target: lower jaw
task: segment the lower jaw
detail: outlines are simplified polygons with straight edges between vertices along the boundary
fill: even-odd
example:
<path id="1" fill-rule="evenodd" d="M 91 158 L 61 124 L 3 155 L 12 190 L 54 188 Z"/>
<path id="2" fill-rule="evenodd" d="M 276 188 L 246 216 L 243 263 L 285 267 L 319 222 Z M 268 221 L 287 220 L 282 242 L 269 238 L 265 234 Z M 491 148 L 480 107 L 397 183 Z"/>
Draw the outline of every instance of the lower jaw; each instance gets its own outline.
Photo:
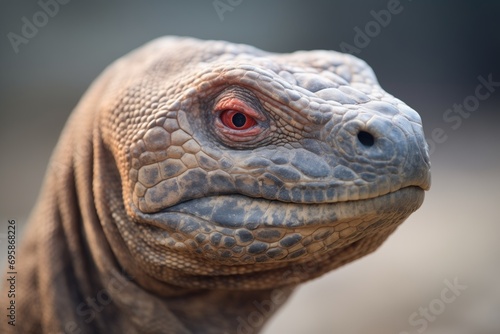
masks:
<path id="1" fill-rule="evenodd" d="M 369 216 L 382 215 L 393 212 L 407 212 L 412 213 L 420 207 L 424 198 L 424 190 L 418 187 L 410 186 L 381 196 L 361 200 L 330 203 L 308 204 L 283 202 L 249 197 L 237 194 L 205 197 L 184 202 L 157 213 L 149 214 L 138 212 L 136 218 L 139 223 L 144 223 L 169 230 L 176 230 L 181 233 L 182 228 L 171 222 L 178 222 L 184 218 L 206 225 L 212 225 L 215 230 L 230 229 L 244 229 L 253 230 L 261 228 L 284 228 L 293 229 L 301 227 L 317 227 L 337 225 L 344 221 L 358 219 Z"/>
<path id="2" fill-rule="evenodd" d="M 148 248 L 160 255 L 147 264 L 147 268 L 154 268 L 154 276 L 161 279 L 168 275 L 172 280 L 175 276 L 190 287 L 212 280 L 218 284 L 240 284 L 233 282 L 232 276 L 240 277 L 244 276 L 265 278 L 272 272 L 282 271 L 286 268 L 307 263 L 321 263 L 321 268 L 313 271 L 320 273 L 325 272 L 361 256 L 375 248 L 401 223 L 422 204 L 424 196 L 423 190 L 416 187 L 410 187 L 379 197 L 365 200 L 327 204 L 295 204 L 269 201 L 241 196 L 224 196 L 193 200 L 171 208 L 156 214 L 140 214 L 137 226 L 142 237 L 137 242 L 142 249 Z M 266 203 L 268 216 L 261 214 L 262 220 L 248 221 L 242 225 L 230 224 L 231 220 L 214 219 L 225 215 L 212 214 L 216 211 L 215 203 L 225 203 L 242 205 L 245 210 L 250 211 L 251 207 Z M 299 213 L 292 215 L 291 211 L 294 206 Z M 178 257 L 178 261 L 167 261 L 173 257 Z M 227 206 L 227 211 L 231 212 L 232 208 Z M 189 261 L 192 265 L 186 266 Z"/>
<path id="3" fill-rule="evenodd" d="M 184 272 L 174 268 L 170 268 L 160 265 L 161 269 L 148 273 L 153 277 L 170 285 L 191 289 L 251 290 L 275 289 L 280 287 L 293 286 L 318 277 L 326 273 L 360 258 L 376 250 L 397 227 L 393 227 L 380 230 L 373 234 L 359 239 L 341 247 L 331 249 L 327 248 L 295 261 L 277 261 L 270 263 L 260 263 L 233 265 L 211 264 L 203 263 L 211 269 L 211 273 L 202 273 Z"/>

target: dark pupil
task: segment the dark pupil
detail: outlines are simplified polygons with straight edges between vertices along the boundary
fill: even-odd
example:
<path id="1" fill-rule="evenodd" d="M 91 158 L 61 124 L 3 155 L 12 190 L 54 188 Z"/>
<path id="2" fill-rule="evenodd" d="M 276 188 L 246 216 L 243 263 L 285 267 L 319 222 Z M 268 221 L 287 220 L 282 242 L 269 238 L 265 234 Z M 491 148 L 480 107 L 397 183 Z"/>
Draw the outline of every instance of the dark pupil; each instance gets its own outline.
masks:
<path id="1" fill-rule="evenodd" d="M 244 114 L 240 113 L 237 113 L 233 115 L 232 119 L 233 125 L 237 127 L 241 127 L 245 125 L 246 121 L 246 117 Z"/>

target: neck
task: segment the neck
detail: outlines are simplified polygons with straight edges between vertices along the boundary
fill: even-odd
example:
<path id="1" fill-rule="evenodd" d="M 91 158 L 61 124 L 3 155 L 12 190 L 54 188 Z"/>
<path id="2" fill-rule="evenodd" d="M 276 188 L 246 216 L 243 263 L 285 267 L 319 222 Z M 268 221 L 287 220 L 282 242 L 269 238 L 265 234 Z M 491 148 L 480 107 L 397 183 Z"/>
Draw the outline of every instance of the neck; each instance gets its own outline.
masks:
<path id="1" fill-rule="evenodd" d="M 270 317 L 283 305 L 290 295 L 293 289 L 289 287 L 266 290 L 240 291 L 220 290 L 203 290 L 184 296 L 165 300 L 169 308 L 176 317 L 193 333 L 258 333 Z"/>
<path id="2" fill-rule="evenodd" d="M 104 287 L 110 295 L 117 313 L 125 316 L 122 320 L 131 327 L 135 327 L 143 333 L 149 327 L 154 333 L 156 327 L 159 331 L 167 329 L 172 333 L 258 333 L 268 320 L 286 301 L 293 290 L 293 286 L 262 290 L 186 290 L 180 287 L 178 292 L 171 296 L 163 296 L 147 291 L 134 280 L 113 269 L 107 279 L 108 284 Z"/>

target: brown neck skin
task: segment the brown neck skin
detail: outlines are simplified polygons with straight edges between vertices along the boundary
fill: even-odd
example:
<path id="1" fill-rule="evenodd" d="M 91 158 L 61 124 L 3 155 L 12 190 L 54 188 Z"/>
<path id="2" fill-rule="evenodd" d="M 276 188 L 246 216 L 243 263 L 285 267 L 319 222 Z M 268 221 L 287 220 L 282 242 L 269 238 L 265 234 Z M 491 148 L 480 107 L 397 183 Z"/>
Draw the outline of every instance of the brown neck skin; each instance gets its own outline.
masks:
<path id="1" fill-rule="evenodd" d="M 102 307 L 109 308 L 109 313 L 127 315 L 120 320 L 122 324 L 129 328 L 136 328 L 137 332 L 144 333 L 258 333 L 272 315 L 285 303 L 295 287 L 290 286 L 264 290 L 193 290 L 172 287 L 172 295 L 161 297 L 144 289 L 135 279 L 113 269 L 101 276 L 102 282 L 109 282 L 102 285 L 113 301 L 112 305 Z M 101 324 L 106 324 L 106 316 L 103 311 Z M 162 294 L 168 293 L 163 289 Z M 146 277 L 137 277 L 142 280 Z"/>
<path id="2" fill-rule="evenodd" d="M 5 333 L 176 333 L 257 333 L 277 309 L 287 300 L 293 289 L 289 287 L 273 289 L 248 291 L 220 290 L 191 290 L 166 284 L 150 277 L 133 261 L 116 226 L 114 207 L 121 203 L 103 199 L 104 194 L 110 194 L 111 179 L 99 171 L 106 161 L 91 140 L 74 140 L 83 137 L 66 131 L 64 146 L 59 146 L 53 158 L 37 207 L 33 212 L 18 257 L 18 271 L 23 274 L 18 276 L 16 295 L 16 326 L 9 326 L 5 320 L 0 323 L 0 332 Z M 80 132 L 91 129 L 80 122 L 79 126 Z M 9 305 L 2 299 L 2 308 L 6 309 Z"/>
<path id="3" fill-rule="evenodd" d="M 200 291 L 191 295 L 169 300 L 169 306 L 172 311 L 185 326 L 194 333 L 257 333 L 278 308 L 282 306 L 292 292 L 292 288 L 277 288 L 279 289 L 267 290 L 246 291 L 210 290 Z"/>

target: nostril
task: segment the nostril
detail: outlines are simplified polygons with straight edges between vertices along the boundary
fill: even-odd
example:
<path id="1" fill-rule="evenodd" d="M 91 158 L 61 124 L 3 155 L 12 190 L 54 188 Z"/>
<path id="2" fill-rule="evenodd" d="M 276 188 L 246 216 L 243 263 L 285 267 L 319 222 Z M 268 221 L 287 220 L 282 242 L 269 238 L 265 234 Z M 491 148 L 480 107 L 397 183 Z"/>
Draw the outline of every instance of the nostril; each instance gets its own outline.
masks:
<path id="1" fill-rule="evenodd" d="M 367 147 L 370 147 L 374 145 L 375 139 L 373 135 L 365 131 L 360 131 L 357 135 L 358 140 L 362 143 L 361 144 Z"/>

